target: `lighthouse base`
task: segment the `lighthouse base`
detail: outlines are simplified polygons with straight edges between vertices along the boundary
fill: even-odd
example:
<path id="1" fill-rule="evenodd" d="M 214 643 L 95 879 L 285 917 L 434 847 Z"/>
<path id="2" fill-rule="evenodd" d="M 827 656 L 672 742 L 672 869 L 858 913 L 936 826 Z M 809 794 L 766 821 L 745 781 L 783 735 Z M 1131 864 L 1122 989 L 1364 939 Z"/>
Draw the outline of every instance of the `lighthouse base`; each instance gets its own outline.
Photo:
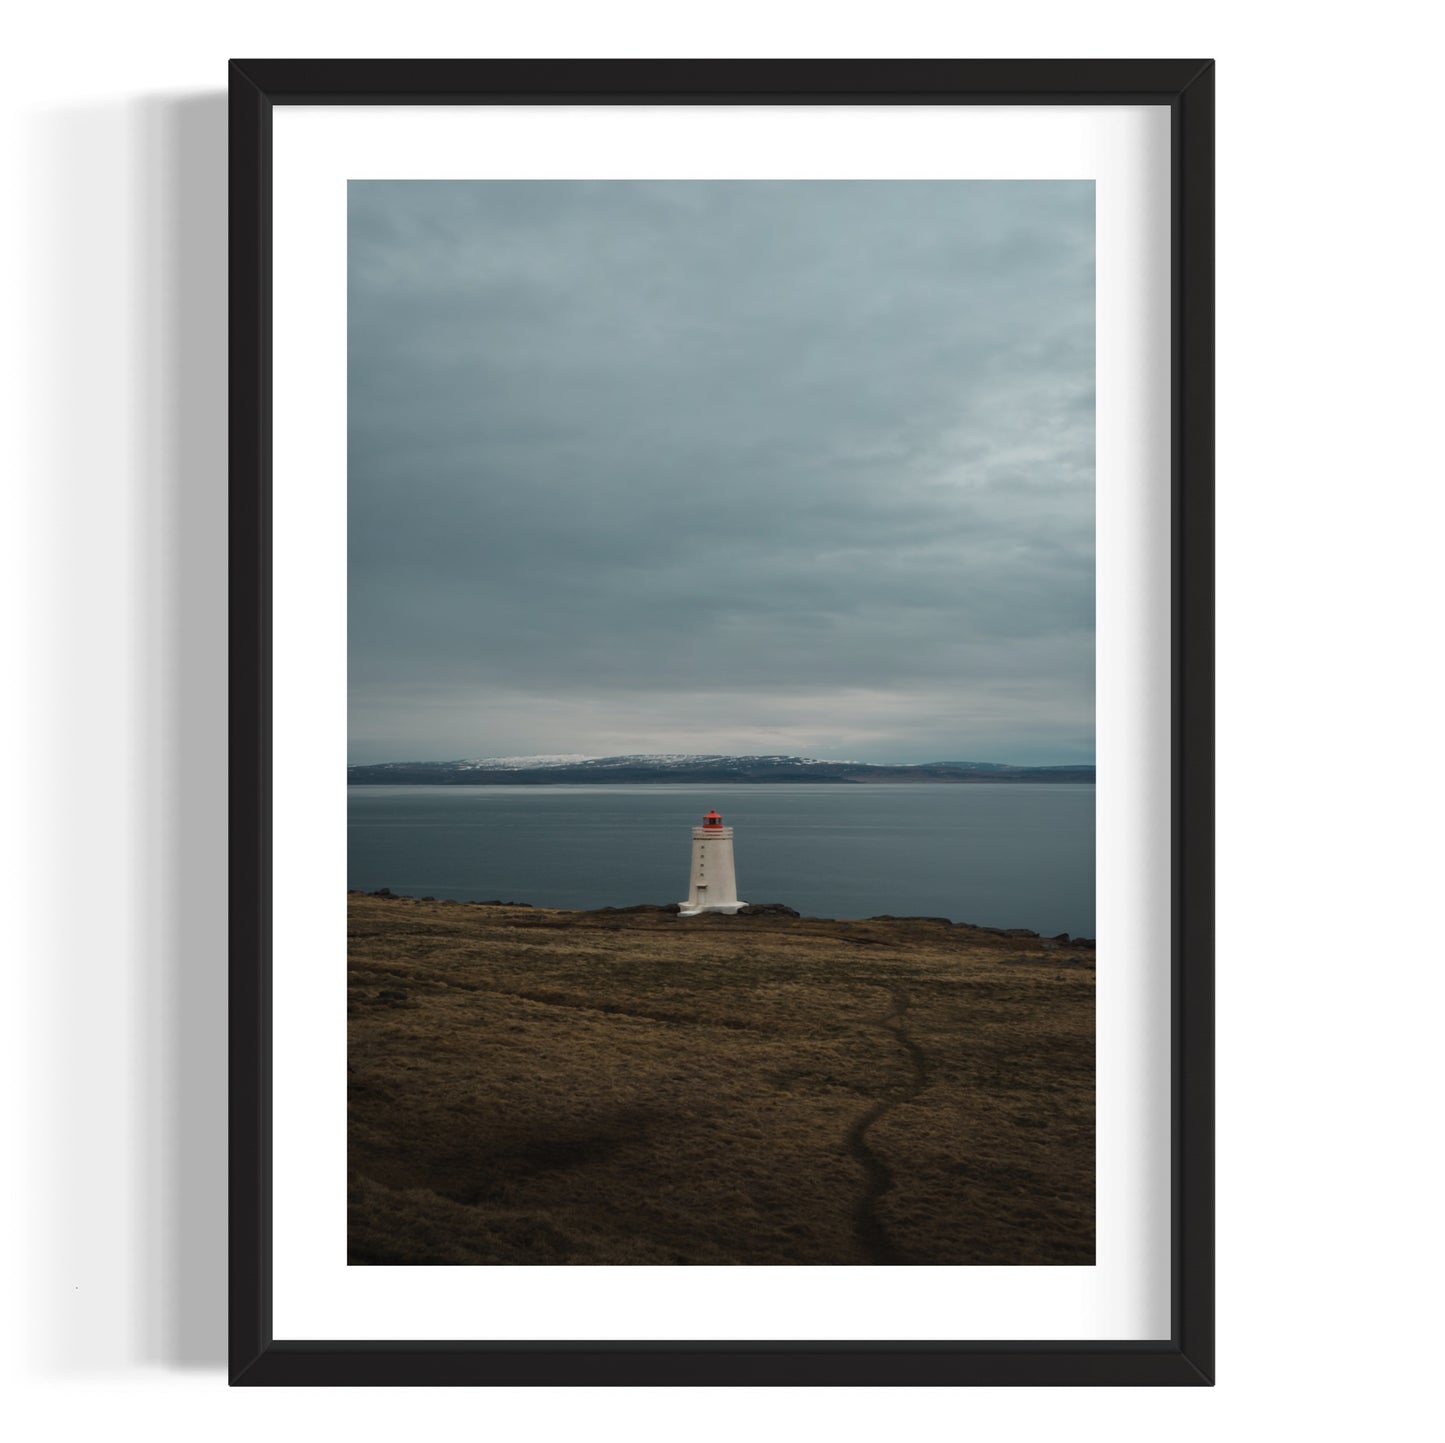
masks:
<path id="1" fill-rule="evenodd" d="M 706 913 L 718 913 L 732 916 L 748 903 L 738 901 L 723 904 L 696 906 L 687 901 L 680 904 L 679 916 L 694 916 Z"/>

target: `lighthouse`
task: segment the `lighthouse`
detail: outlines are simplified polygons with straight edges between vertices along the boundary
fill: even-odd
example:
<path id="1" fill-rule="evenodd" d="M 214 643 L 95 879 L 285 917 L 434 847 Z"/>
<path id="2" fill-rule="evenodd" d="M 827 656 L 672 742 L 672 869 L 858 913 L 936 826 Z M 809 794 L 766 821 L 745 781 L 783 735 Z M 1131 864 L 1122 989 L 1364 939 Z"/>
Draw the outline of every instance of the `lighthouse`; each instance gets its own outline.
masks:
<path id="1" fill-rule="evenodd" d="M 704 816 L 702 824 L 692 828 L 692 856 L 689 899 L 681 905 L 681 915 L 688 916 L 706 912 L 736 913 L 745 904 L 737 899 L 733 849 L 733 828 L 723 826 L 722 817 L 714 810 Z"/>

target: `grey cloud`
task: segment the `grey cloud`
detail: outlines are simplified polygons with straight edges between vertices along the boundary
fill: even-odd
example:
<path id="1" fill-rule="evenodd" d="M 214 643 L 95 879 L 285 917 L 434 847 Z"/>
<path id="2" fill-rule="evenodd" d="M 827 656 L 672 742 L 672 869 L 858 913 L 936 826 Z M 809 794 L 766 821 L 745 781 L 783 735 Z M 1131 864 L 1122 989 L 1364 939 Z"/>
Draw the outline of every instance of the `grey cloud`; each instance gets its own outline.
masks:
<path id="1" fill-rule="evenodd" d="M 353 760 L 544 751 L 759 750 L 737 739 L 776 734 L 859 757 L 1066 761 L 1092 756 L 1093 592 L 1093 195 L 1089 183 L 673 183 L 357 182 L 351 184 L 349 522 Z"/>

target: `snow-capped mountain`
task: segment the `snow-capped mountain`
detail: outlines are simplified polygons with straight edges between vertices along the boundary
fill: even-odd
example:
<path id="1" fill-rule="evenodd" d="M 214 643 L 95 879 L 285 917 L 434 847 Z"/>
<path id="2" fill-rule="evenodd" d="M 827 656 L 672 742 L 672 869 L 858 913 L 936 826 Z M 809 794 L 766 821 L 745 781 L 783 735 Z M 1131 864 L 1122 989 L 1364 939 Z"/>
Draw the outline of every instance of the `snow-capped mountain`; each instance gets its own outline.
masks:
<path id="1" fill-rule="evenodd" d="M 1093 765 L 1026 767 L 1002 763 L 941 761 L 918 764 L 870 764 L 849 760 L 809 758 L 784 755 L 740 756 L 705 754 L 640 754 L 600 757 L 577 754 L 545 754 L 434 762 L 401 762 L 349 767 L 347 780 L 353 784 L 598 784 L 647 782 L 748 783 L 791 782 L 1094 782 Z"/>
<path id="2" fill-rule="evenodd" d="M 715 754 L 635 754 L 601 757 L 578 754 L 547 755 L 485 758 L 451 764 L 463 768 L 497 770 L 536 770 L 583 765 L 590 770 L 612 770 L 642 766 L 660 769 L 690 769 L 704 767 L 768 764 L 831 767 L 860 765 L 852 760 L 821 760 L 780 755 L 738 757 Z"/>
<path id="3" fill-rule="evenodd" d="M 600 759 L 586 754 L 538 754 L 540 755 L 491 757 L 468 761 L 460 761 L 450 764 L 460 768 L 492 770 L 532 770 L 571 765 L 577 763 L 593 762 Z"/>

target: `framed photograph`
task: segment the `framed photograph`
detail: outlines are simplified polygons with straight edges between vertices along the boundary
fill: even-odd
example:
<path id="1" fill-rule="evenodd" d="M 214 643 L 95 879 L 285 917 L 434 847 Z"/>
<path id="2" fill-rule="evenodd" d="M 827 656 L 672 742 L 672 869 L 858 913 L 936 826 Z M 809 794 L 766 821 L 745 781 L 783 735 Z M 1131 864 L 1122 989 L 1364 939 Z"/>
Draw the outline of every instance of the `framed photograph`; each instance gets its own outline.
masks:
<path id="1" fill-rule="evenodd" d="M 1210 1385 L 1213 1380 L 1213 70 L 1211 61 L 243 61 L 231 63 L 231 1382 L 242 1385 Z"/>

